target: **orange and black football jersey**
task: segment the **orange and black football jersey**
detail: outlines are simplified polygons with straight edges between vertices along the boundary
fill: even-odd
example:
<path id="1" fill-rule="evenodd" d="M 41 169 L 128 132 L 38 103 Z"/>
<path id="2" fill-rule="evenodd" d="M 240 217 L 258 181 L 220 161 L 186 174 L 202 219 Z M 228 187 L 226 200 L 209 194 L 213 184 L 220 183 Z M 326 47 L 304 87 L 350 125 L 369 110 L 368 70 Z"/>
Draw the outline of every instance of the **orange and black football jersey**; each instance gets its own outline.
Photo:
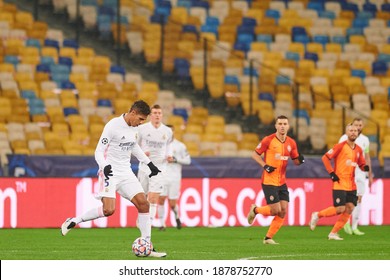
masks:
<path id="1" fill-rule="evenodd" d="M 355 175 L 355 168 L 363 167 L 366 163 L 364 158 L 364 154 L 360 146 L 356 145 L 352 149 L 348 144 L 346 140 L 337 144 L 324 155 L 330 160 L 334 158 L 334 169 L 327 161 L 323 161 L 328 173 L 334 171 L 341 181 L 337 182 L 334 182 L 333 187 L 334 190 L 345 190 L 347 191 L 356 190 Z"/>
<path id="2" fill-rule="evenodd" d="M 276 168 L 274 172 L 270 173 L 263 171 L 262 176 L 262 183 L 266 185 L 280 186 L 286 183 L 286 167 L 288 163 L 289 158 L 294 159 L 299 156 L 296 143 L 293 139 L 287 136 L 285 141 L 281 142 L 276 136 L 276 133 L 274 133 L 262 139 L 262 140 L 256 148 L 255 151 L 260 155 L 264 154 L 264 160 L 266 164 L 272 166 Z"/>

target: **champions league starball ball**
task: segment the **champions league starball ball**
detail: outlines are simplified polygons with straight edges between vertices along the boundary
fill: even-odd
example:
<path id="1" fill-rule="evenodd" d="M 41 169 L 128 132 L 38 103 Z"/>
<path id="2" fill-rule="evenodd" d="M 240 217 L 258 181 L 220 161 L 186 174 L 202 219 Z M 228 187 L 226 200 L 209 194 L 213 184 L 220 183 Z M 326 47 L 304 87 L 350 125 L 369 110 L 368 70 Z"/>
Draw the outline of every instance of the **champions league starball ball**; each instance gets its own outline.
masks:
<path id="1" fill-rule="evenodd" d="M 133 243 L 132 244 L 132 250 L 134 254 L 138 257 L 145 257 L 149 256 L 153 249 L 153 247 L 152 243 L 144 238 L 140 237 L 136 239 L 135 239 Z"/>

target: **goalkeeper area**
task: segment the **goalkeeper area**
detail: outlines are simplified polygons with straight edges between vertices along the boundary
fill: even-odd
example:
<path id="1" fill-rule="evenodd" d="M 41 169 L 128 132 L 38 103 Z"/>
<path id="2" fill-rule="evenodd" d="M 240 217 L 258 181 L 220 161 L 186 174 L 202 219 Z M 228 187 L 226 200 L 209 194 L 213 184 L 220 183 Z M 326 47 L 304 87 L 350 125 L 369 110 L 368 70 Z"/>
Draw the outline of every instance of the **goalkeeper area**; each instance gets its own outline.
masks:
<path id="1" fill-rule="evenodd" d="M 319 226 L 313 232 L 307 227 L 284 226 L 273 239 L 281 245 L 264 245 L 262 242 L 268 227 L 251 226 L 253 227 L 218 227 L 214 228 L 198 227 L 185 227 L 180 230 L 173 228 L 168 228 L 164 231 L 160 231 L 156 228 L 152 228 L 152 242 L 157 250 L 167 252 L 166 260 L 390 260 L 390 226 L 359 226 L 360 230 L 366 233 L 364 236 L 346 235 L 342 229 L 339 233 L 344 239 L 343 241 L 326 240 L 331 228 L 330 226 Z M 0 229 L 0 260 L 139 260 L 131 251 L 131 244 L 139 235 L 139 230 L 135 228 L 100 228 L 86 229 L 76 228 L 63 237 L 59 229 Z M 142 260 L 150 260 L 153 258 L 142 258 Z"/>

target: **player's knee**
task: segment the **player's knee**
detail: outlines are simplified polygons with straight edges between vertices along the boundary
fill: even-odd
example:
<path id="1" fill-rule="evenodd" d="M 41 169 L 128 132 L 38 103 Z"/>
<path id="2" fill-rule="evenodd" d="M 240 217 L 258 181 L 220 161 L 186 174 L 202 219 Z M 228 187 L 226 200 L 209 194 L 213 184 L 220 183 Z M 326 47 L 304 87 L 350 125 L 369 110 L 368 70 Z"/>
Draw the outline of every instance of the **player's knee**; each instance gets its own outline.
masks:
<path id="1" fill-rule="evenodd" d="M 148 202 L 146 200 L 146 202 L 139 205 L 138 210 L 141 213 L 148 213 L 149 211 L 149 207 L 150 207 Z"/>
<path id="2" fill-rule="evenodd" d="M 286 214 L 286 210 L 281 210 L 277 215 L 282 218 L 284 218 Z"/>
<path id="3" fill-rule="evenodd" d="M 103 212 L 104 216 L 108 217 L 109 216 L 113 215 L 115 211 L 115 209 L 103 209 Z"/>

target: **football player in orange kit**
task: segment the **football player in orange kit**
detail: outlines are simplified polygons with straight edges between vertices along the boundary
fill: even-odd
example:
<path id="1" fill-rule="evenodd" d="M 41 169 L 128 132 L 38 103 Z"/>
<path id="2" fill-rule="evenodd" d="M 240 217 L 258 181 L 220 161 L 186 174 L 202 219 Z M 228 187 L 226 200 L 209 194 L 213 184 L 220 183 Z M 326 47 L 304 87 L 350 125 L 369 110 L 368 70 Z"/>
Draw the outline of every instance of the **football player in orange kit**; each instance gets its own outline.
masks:
<path id="1" fill-rule="evenodd" d="M 323 163 L 333 182 L 333 205 L 318 212 L 313 212 L 311 218 L 309 226 L 311 230 L 314 230 L 319 219 L 325 217 L 331 217 L 339 214 L 339 217 L 328 236 L 328 240 L 344 240 L 338 235 L 338 231 L 344 227 L 345 223 L 347 223 L 354 208 L 357 204 L 357 195 L 355 179 L 355 168 L 359 168 L 363 171 L 369 172 L 369 168 L 364 159 L 364 153 L 361 148 L 354 142 L 358 136 L 358 131 L 356 127 L 351 124 L 349 124 L 346 129 L 347 140 L 344 141 L 337 144 L 325 154 L 322 158 Z M 331 163 L 331 162 L 332 158 L 334 161 L 334 168 Z"/>
<path id="2" fill-rule="evenodd" d="M 289 194 L 286 182 L 286 169 L 289 158 L 293 160 L 294 164 L 299 165 L 304 163 L 304 157 L 298 151 L 296 142 L 287 135 L 289 127 L 288 117 L 282 115 L 277 117 L 275 124 L 276 132 L 262 139 L 253 153 L 252 157 L 264 170 L 261 177 L 262 187 L 267 204 L 266 206 L 257 207 L 255 204 L 252 205 L 247 216 L 248 223 L 252 224 L 257 214 L 261 214 L 264 216 L 275 216 L 262 243 L 273 245 L 278 244 L 273 240 L 273 236 L 277 233 L 283 224 L 287 209 L 289 200 Z M 264 160 L 262 156 L 264 153 Z"/>

